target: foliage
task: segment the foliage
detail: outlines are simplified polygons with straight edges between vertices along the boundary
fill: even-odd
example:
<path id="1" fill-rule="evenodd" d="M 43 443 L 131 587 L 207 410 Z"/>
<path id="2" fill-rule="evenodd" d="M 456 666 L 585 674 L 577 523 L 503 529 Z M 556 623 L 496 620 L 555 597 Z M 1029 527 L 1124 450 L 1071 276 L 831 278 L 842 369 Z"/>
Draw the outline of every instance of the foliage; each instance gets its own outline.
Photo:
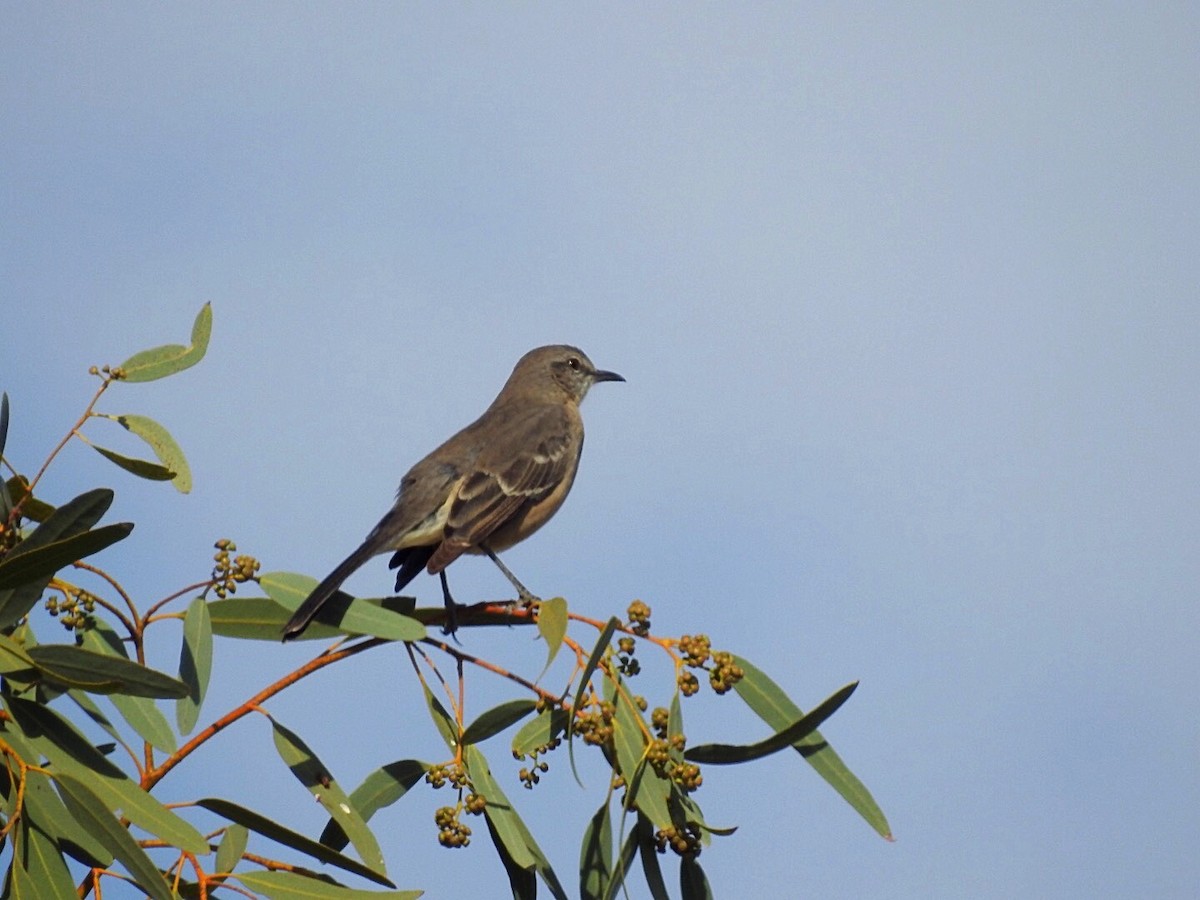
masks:
<path id="1" fill-rule="evenodd" d="M 184 454 L 165 428 L 144 416 L 98 413 L 99 400 L 115 385 L 161 379 L 193 365 L 204 356 L 212 328 L 208 305 L 197 315 L 189 346 L 170 345 L 138 353 L 119 366 L 91 370 L 101 383 L 84 412 L 29 480 L 3 454 L 9 423 L 8 397 L 0 397 L 0 458 L 12 474 L 0 484 L 0 792 L 5 897 L 100 896 L 105 880 L 132 881 L 151 898 L 206 897 L 216 893 L 274 898 L 416 897 L 421 892 L 398 890 L 388 878 L 384 853 L 368 822 L 377 811 L 399 801 L 419 783 L 447 791 L 451 801 L 436 812 L 437 840 L 447 848 L 465 847 L 482 825 L 508 872 L 514 897 L 535 897 L 540 883 L 556 899 L 569 892 L 505 790 L 513 784 L 484 754 L 480 743 L 512 728 L 511 752 L 524 763 L 515 782 L 532 789 L 548 771 L 547 757 L 564 745 L 573 771 L 576 752 L 597 752 L 612 773 L 601 804 L 582 835 L 577 890 L 585 898 L 615 898 L 637 860 L 652 897 L 669 896 L 659 856 L 669 849 L 679 857 L 679 892 L 688 898 L 712 895 L 697 857 L 715 840 L 734 831 L 710 826 L 697 800 L 704 765 L 742 764 L 793 747 L 881 836 L 890 837 L 886 820 L 870 795 L 816 730 L 855 690 L 851 683 L 805 715 L 772 680 L 743 658 L 712 649 L 703 634 L 670 638 L 652 634 L 649 607 L 636 600 L 622 617 L 600 622 L 572 612 L 562 597 L 533 603 L 482 603 L 457 616 L 464 627 L 524 625 L 536 628 L 547 648 L 547 667 L 564 647 L 574 656 L 573 675 L 561 695 L 428 633 L 426 626 L 444 624 L 444 609 L 417 609 L 409 597 L 333 602 L 303 638 L 334 642 L 288 676 L 271 683 L 194 734 L 212 672 L 213 638 L 278 642 L 284 622 L 316 582 L 289 572 L 258 575 L 259 562 L 218 540 L 213 572 L 141 609 L 112 574 L 88 560 L 132 533 L 132 523 L 99 524 L 114 501 L 113 491 L 101 487 L 54 506 L 40 486 L 51 464 L 71 439 L 82 440 L 125 471 L 188 491 L 192 482 Z M 281 762 L 329 814 L 328 826 L 314 840 L 231 800 L 207 796 L 168 808 L 154 798 L 155 785 L 204 745 L 219 754 L 218 732 L 317 670 L 393 641 L 404 642 L 415 680 L 448 753 L 442 762 L 402 759 L 385 763 L 347 793 L 300 735 L 272 718 L 275 748 Z M 754 743 L 687 746 L 682 699 L 699 691 L 702 675 L 716 694 L 735 693 L 772 729 L 772 736 Z M 463 715 L 468 669 L 507 679 L 519 695 L 465 722 Z M 635 689 L 643 649 L 667 655 L 674 675 L 666 705 L 653 708 Z M 133 458 L 93 443 L 82 429 L 96 419 L 114 420 L 149 446 L 157 461 Z M 172 620 L 182 621 L 178 673 L 162 673 L 145 665 L 150 628 Z M 33 613 L 39 605 L 72 634 L 68 643 L 41 643 L 34 634 Z M 252 832 L 291 851 L 293 862 L 247 851 Z M 228 824 L 203 835 L 190 820 L 201 809 Z M 107 694 L 120 717 L 113 722 L 91 698 Z M 95 593 L 75 583 L 75 572 L 88 572 L 102 588 Z M 246 583 L 257 583 L 264 596 L 232 596 Z M 443 679 L 438 660 L 454 666 L 455 679 Z M 304 867 L 307 859 L 329 866 L 321 875 Z M 347 887 L 346 875 L 380 888 Z M 174 726 L 160 703 L 174 701 Z M 87 734 L 103 733 L 112 740 L 98 745 Z"/>

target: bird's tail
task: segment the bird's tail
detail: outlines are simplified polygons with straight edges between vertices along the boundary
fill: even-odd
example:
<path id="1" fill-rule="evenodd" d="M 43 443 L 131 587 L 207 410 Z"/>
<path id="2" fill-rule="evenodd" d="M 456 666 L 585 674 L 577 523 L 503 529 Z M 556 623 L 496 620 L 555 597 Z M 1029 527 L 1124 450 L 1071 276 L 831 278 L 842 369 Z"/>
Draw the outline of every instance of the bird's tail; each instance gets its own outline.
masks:
<path id="1" fill-rule="evenodd" d="M 287 641 L 299 637 L 304 631 L 318 612 L 338 590 L 346 579 L 378 552 L 375 542 L 368 539 L 319 583 L 291 617 L 283 629 L 283 641 Z"/>

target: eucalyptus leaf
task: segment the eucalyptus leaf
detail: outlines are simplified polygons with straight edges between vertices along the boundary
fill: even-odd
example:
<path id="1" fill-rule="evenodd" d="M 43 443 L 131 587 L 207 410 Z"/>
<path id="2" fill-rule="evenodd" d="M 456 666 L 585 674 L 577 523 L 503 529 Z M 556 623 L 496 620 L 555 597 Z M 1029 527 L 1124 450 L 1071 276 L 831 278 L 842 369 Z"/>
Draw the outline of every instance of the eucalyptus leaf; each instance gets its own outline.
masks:
<path id="1" fill-rule="evenodd" d="M 195 727 L 211 675 L 213 648 L 213 631 L 208 604 L 203 597 L 196 597 L 189 605 L 184 617 L 179 667 L 180 679 L 187 687 L 188 693 L 176 702 L 176 722 L 181 734 L 187 734 Z"/>
<path id="2" fill-rule="evenodd" d="M 462 744 L 479 743 L 501 732 L 516 722 L 522 719 L 537 708 L 537 701 L 526 699 L 516 699 L 499 705 L 482 713 L 464 730 L 461 740 Z"/>
<path id="3" fill-rule="evenodd" d="M 300 737 L 272 718 L 273 735 L 277 752 L 293 774 L 340 826 L 365 864 L 381 875 L 386 876 L 386 866 L 379 844 L 362 817 L 350 804 L 349 799 L 321 761 Z"/>
<path id="4" fill-rule="evenodd" d="M 561 597 L 556 597 L 541 602 L 538 606 L 537 626 L 539 633 L 546 643 L 548 652 L 547 659 L 543 672 L 550 666 L 562 645 L 568 626 L 568 610 L 567 601 Z"/>
<path id="5" fill-rule="evenodd" d="M 44 576 L 51 576 L 63 568 L 81 559 L 94 554 L 127 537 L 134 527 L 132 523 L 117 523 L 74 535 L 19 554 L 14 551 L 0 561 L 0 589 L 12 588 L 29 583 Z"/>
<path id="6" fill-rule="evenodd" d="M 885 816 L 867 789 L 851 771 L 819 732 L 813 732 L 795 744 L 795 749 L 814 769 L 829 784 L 885 839 L 892 840 L 891 831 Z M 746 659 L 736 655 L 733 662 L 744 671 L 744 676 L 735 686 L 736 693 L 767 725 L 778 731 L 802 717 L 803 713 L 777 684 Z"/>
<path id="7" fill-rule="evenodd" d="M 411 787 L 424 778 L 430 767 L 428 763 L 417 760 L 406 759 L 387 764 L 371 773 L 349 796 L 350 804 L 367 822 L 380 809 L 393 804 L 403 797 Z M 320 836 L 320 842 L 339 851 L 346 846 L 349 840 L 337 821 L 331 818 Z"/>
<path id="8" fill-rule="evenodd" d="M 212 322 L 211 303 L 206 303 L 201 309 L 193 324 L 190 346 L 166 345 L 136 353 L 118 367 L 124 372 L 123 380 L 132 383 L 153 381 L 180 372 L 198 363 L 205 355 L 211 334 Z"/>
<path id="9" fill-rule="evenodd" d="M 176 472 L 168 467 L 142 459 L 127 456 L 94 443 L 90 445 L 93 449 L 125 471 L 147 480 L 156 481 L 170 481 L 176 478 Z"/>
<path id="10" fill-rule="evenodd" d="M 125 827 L 115 817 L 111 808 L 81 780 L 60 772 L 54 776 L 61 798 L 74 817 L 124 865 L 138 885 L 155 900 L 173 900 L 174 895 L 158 868 Z"/>
<path id="11" fill-rule="evenodd" d="M 196 801 L 196 805 L 232 822 L 239 824 L 258 834 L 298 851 L 321 862 L 332 865 L 381 885 L 391 888 L 396 887 L 390 880 L 354 859 L 343 855 L 250 809 L 220 798 L 204 798 Z"/>

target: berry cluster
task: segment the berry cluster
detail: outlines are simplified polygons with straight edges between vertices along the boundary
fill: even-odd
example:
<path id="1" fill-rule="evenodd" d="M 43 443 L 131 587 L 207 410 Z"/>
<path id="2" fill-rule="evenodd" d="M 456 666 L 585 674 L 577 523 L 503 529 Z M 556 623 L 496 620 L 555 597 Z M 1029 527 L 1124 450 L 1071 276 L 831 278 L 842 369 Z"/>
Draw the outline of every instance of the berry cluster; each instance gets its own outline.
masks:
<path id="1" fill-rule="evenodd" d="M 448 848 L 460 848 L 468 846 L 470 842 L 471 828 L 460 821 L 459 817 L 460 807 L 447 807 L 438 808 L 435 813 L 435 822 L 439 830 L 438 839 L 441 845 Z"/>
<path id="2" fill-rule="evenodd" d="M 643 636 L 648 635 L 651 624 L 650 620 L 651 608 L 641 600 L 635 600 L 629 606 L 627 611 L 628 619 L 628 626 L 636 635 Z"/>
<path id="3" fill-rule="evenodd" d="M 659 853 L 664 853 L 669 846 L 679 856 L 699 856 L 700 850 L 699 828 L 695 825 L 689 824 L 681 831 L 672 825 L 657 831 L 655 836 L 656 848 Z"/>
<path id="4" fill-rule="evenodd" d="M 215 592 L 220 599 L 236 592 L 236 584 L 252 580 L 260 567 L 259 561 L 249 555 L 241 555 L 231 558 L 230 554 L 238 549 L 230 539 L 220 539 L 215 544 L 217 551 L 213 558 L 215 562 L 212 574 Z"/>
<path id="5" fill-rule="evenodd" d="M 709 639 L 706 635 L 684 635 L 679 639 L 678 646 L 683 656 L 683 664 L 692 668 L 708 669 L 710 685 L 717 694 L 723 694 L 727 692 L 744 677 L 744 670 L 736 664 L 732 654 L 724 651 L 712 651 Z M 686 696 L 691 696 L 699 690 L 698 680 L 693 673 L 681 671 L 678 677 L 678 682 L 681 692 Z"/>
<path id="6" fill-rule="evenodd" d="M 94 625 L 94 613 L 96 597 L 86 590 L 72 586 L 64 586 L 64 595 L 61 600 L 55 595 L 48 596 L 45 601 L 45 608 L 51 616 L 60 618 L 60 622 L 65 629 L 72 632 L 81 640 L 82 633 Z"/>

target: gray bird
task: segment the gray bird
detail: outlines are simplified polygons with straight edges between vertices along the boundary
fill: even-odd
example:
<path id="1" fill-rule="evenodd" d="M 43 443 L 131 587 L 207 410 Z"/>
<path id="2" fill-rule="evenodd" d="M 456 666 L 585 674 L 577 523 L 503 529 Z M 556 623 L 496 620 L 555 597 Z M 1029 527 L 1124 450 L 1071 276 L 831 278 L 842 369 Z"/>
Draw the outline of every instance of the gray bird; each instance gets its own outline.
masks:
<path id="1" fill-rule="evenodd" d="M 298 637 L 348 577 L 371 558 L 382 553 L 394 553 L 388 568 L 398 568 L 394 590 L 400 591 L 423 569 L 440 576 L 447 610 L 446 633 L 455 630 L 455 608 L 446 581 L 445 568 L 465 553 L 487 555 L 499 566 L 525 600 L 531 596 L 495 556 L 534 533 L 559 509 L 573 484 L 585 437 L 579 407 L 591 386 L 597 382 L 626 380 L 614 372 L 598 370 L 582 351 L 566 344 L 536 348 L 522 356 L 499 394 L 483 414 L 412 467 L 402 479 L 395 503 L 360 545 L 320 583 L 295 612 L 283 630 L 284 641 Z"/>

